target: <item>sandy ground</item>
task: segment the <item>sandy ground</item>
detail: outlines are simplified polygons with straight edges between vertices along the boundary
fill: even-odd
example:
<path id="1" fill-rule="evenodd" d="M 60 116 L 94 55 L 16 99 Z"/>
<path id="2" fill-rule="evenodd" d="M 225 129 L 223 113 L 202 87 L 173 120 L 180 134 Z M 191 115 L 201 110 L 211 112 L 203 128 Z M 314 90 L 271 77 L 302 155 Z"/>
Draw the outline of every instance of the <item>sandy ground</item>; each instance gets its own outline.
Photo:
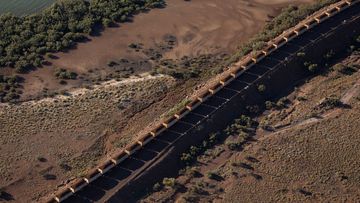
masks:
<path id="1" fill-rule="evenodd" d="M 186 83 L 186 88 L 179 85 L 175 92 L 168 92 L 174 85 L 174 81 L 168 78 L 143 80 L 125 84 L 119 83 L 110 87 L 106 86 L 64 99 L 60 98 L 45 102 L 31 102 L 16 106 L 0 106 L 1 124 L 4 130 L 0 132 L 1 175 L 0 186 L 10 193 L 16 202 L 28 202 L 46 194 L 62 184 L 66 179 L 79 175 L 86 169 L 117 147 L 122 147 L 132 139 L 135 134 L 190 93 L 185 90 L 194 90 L 194 83 Z M 168 0 L 168 7 L 136 16 L 133 23 L 126 23 L 117 28 L 106 29 L 99 37 L 91 37 L 91 42 L 79 44 L 77 49 L 56 55 L 60 58 L 52 61 L 54 65 L 39 69 L 24 76 L 26 80 L 24 87 L 25 96 L 36 96 L 45 89 L 58 91 L 77 87 L 89 83 L 84 81 L 92 69 L 92 75 L 102 75 L 108 72 L 107 61 L 123 58 L 146 59 L 144 55 L 128 48 L 129 43 L 143 43 L 145 47 L 150 48 L 161 42 L 167 34 L 175 35 L 177 39 L 176 47 L 164 54 L 170 58 L 177 58 L 186 55 L 194 56 L 205 53 L 230 53 L 238 46 L 260 30 L 269 17 L 278 13 L 280 8 L 295 1 L 283 0 L 274 1 L 194 0 L 187 2 L 180 0 Z M 62 86 L 54 76 L 54 67 L 62 67 L 79 73 L 82 78 Z M 143 72 L 149 69 L 138 66 Z M 0 70 L 8 73 L 12 71 Z"/>

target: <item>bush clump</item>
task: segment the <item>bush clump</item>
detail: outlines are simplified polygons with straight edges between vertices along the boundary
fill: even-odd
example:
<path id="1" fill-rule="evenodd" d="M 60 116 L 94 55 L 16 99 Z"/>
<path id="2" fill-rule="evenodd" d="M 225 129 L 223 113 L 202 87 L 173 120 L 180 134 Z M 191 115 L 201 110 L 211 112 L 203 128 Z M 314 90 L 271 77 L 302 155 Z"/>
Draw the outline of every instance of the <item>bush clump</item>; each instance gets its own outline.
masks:
<path id="1" fill-rule="evenodd" d="M 165 187 L 171 188 L 175 188 L 175 187 L 177 183 L 175 178 L 164 178 L 162 182 Z"/>
<path id="2" fill-rule="evenodd" d="M 225 129 L 225 133 L 230 136 L 233 135 L 238 135 L 244 131 L 246 131 L 250 128 L 252 127 L 253 123 L 252 119 L 249 117 L 245 115 L 241 115 L 239 119 L 235 119 L 234 123 L 229 126 Z"/>
<path id="3" fill-rule="evenodd" d="M 333 96 L 329 96 L 331 97 L 327 97 L 320 101 L 318 106 L 316 106 L 320 109 L 328 110 L 331 109 L 338 107 L 342 107 L 344 105 L 341 101 L 339 97 Z"/>
<path id="4" fill-rule="evenodd" d="M 22 87 L 20 84 L 23 80 L 24 79 L 16 75 L 12 76 L 6 76 L 0 75 L 0 102 L 14 102 L 20 98 L 20 94 L 22 93 L 21 89 Z"/>
<path id="5" fill-rule="evenodd" d="M 318 69 L 318 64 L 311 63 L 309 62 L 305 62 L 304 65 L 309 71 L 313 73 L 317 71 Z"/>
<path id="6" fill-rule="evenodd" d="M 75 80 L 77 78 L 78 74 L 74 72 L 67 71 L 66 69 L 61 69 L 63 68 L 59 69 L 55 72 L 55 76 L 59 79 Z"/>
<path id="7" fill-rule="evenodd" d="M 258 86 L 258 90 L 260 93 L 264 93 L 266 90 L 266 86 L 262 84 Z"/>

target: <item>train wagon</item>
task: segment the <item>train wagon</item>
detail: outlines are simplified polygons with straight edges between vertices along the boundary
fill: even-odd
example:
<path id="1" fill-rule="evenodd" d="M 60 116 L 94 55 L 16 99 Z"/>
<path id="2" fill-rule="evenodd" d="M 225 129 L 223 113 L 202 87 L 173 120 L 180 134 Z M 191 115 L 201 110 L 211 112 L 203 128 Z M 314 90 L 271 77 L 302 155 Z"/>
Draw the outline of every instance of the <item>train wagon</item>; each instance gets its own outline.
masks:
<path id="1" fill-rule="evenodd" d="M 157 126 L 150 132 L 154 137 L 160 134 L 167 129 L 165 127 L 163 124 L 160 124 Z"/>
<path id="2" fill-rule="evenodd" d="M 128 154 L 123 150 L 119 152 L 112 157 L 111 160 L 114 164 L 118 164 L 124 160 L 130 155 Z"/>
<path id="3" fill-rule="evenodd" d="M 276 50 L 276 47 L 272 44 L 270 44 L 266 46 L 262 51 L 265 55 L 269 55 L 271 53 Z"/>
<path id="4" fill-rule="evenodd" d="M 210 90 L 207 90 L 205 91 L 198 96 L 198 100 L 202 102 L 206 101 L 210 96 L 211 98 L 211 92 L 208 91 Z"/>
<path id="5" fill-rule="evenodd" d="M 97 178 L 101 176 L 102 175 L 98 169 L 97 168 L 92 170 L 84 177 L 84 180 L 88 183 L 92 182 L 93 181 Z"/>
<path id="6" fill-rule="evenodd" d="M 133 143 L 127 146 L 124 151 L 129 155 L 131 155 L 136 151 L 141 148 L 141 144 L 140 146 L 137 142 L 135 143 Z"/>
<path id="7" fill-rule="evenodd" d="M 197 99 L 194 99 L 193 101 L 186 105 L 186 108 L 190 110 L 191 112 L 193 110 L 201 104 L 201 101 Z"/>
<path id="8" fill-rule="evenodd" d="M 173 116 L 172 116 L 164 121 L 162 124 L 164 127 L 169 128 L 176 123 L 178 119 L 177 120 L 177 116 L 176 118 L 174 114 Z"/>
<path id="9" fill-rule="evenodd" d="M 266 56 L 264 52 L 260 51 L 256 52 L 254 56 L 253 55 L 252 60 L 256 63 L 257 63 Z"/>
<path id="10" fill-rule="evenodd" d="M 221 83 L 219 81 L 218 83 L 209 88 L 209 92 L 212 94 L 215 94 L 217 92 L 223 87 Z"/>
<path id="11" fill-rule="evenodd" d="M 80 190 L 88 184 L 83 178 L 79 178 L 75 180 L 70 186 L 70 190 L 74 193 Z"/>
<path id="12" fill-rule="evenodd" d="M 139 138 L 137 142 L 142 146 L 143 146 L 150 142 L 154 137 L 151 133 L 148 133 L 146 134 L 140 138 Z"/>
<path id="13" fill-rule="evenodd" d="M 115 164 L 110 160 L 108 160 L 106 161 L 98 167 L 98 170 L 101 171 L 99 172 L 103 174 L 105 173 L 114 167 L 115 167 Z"/>
<path id="14" fill-rule="evenodd" d="M 63 201 L 72 195 L 74 193 L 68 188 L 66 188 L 62 190 L 55 194 L 55 199 L 58 203 L 59 202 Z"/>
<path id="15" fill-rule="evenodd" d="M 297 26 L 294 30 L 294 31 L 296 34 L 298 36 L 304 33 L 307 29 L 308 28 L 304 25 L 299 25 L 301 26 Z"/>
<path id="16" fill-rule="evenodd" d="M 190 110 L 186 107 L 183 108 L 176 113 L 175 112 L 175 117 L 178 119 L 180 119 L 187 115 L 189 112 L 190 114 Z"/>
<path id="17" fill-rule="evenodd" d="M 234 78 L 235 77 L 231 76 L 231 74 L 228 74 L 224 76 L 220 79 L 220 83 L 224 86 L 225 86 L 230 83 L 230 82 L 234 80 Z"/>

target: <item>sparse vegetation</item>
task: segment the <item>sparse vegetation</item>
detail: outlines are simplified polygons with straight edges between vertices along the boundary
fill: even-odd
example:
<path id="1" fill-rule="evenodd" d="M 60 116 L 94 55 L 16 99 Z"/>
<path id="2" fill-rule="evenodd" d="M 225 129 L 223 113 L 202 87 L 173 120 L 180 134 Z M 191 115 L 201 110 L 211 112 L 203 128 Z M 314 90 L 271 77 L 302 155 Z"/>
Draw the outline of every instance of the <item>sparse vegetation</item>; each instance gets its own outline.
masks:
<path id="1" fill-rule="evenodd" d="M 152 74 L 164 74 L 169 75 L 177 79 L 186 80 L 199 77 L 202 73 L 207 72 L 213 68 L 217 68 L 214 66 L 217 65 L 223 59 L 208 55 L 201 55 L 197 57 L 188 57 L 186 56 L 181 58 L 180 61 L 176 61 L 171 59 L 164 59 L 160 60 L 158 66 L 153 69 Z M 204 65 L 209 66 L 205 69 L 202 69 Z"/>
<path id="2" fill-rule="evenodd" d="M 182 154 L 180 158 L 180 160 L 184 162 L 187 165 L 189 165 L 193 163 L 197 158 L 197 156 L 204 152 L 204 151 L 210 147 L 215 145 L 218 141 L 220 136 L 220 133 L 213 133 L 209 135 L 208 140 L 203 141 L 203 142 L 201 146 L 191 146 L 188 152 Z"/>
<path id="3" fill-rule="evenodd" d="M 164 118 L 167 118 L 174 115 L 176 113 L 183 108 L 188 104 L 189 104 L 191 100 L 187 98 L 181 101 L 181 102 L 177 104 L 172 108 L 160 117 Z"/>

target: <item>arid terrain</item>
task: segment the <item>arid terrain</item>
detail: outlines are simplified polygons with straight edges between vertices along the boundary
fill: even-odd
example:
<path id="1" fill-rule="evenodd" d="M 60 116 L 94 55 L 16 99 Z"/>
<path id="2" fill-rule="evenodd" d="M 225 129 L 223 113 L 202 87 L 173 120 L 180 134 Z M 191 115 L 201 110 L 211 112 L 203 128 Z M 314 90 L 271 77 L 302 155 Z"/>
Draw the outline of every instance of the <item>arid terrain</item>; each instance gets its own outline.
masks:
<path id="1" fill-rule="evenodd" d="M 107 29 L 96 37 L 91 37 L 90 42 L 79 44 L 75 50 L 57 54 L 48 60 L 53 64 L 22 76 L 25 80 L 22 98 L 26 100 L 44 95 L 58 93 L 62 90 L 87 85 L 112 78 L 123 78 L 127 71 L 131 68 L 130 75 L 151 70 L 152 65 L 157 65 L 153 60 L 149 60 L 153 55 L 160 54 L 162 58 L 180 59 L 184 56 L 194 57 L 203 54 L 214 54 L 231 53 L 239 46 L 258 32 L 271 17 L 275 16 L 281 9 L 290 3 L 295 4 L 312 2 L 311 0 L 291 1 L 287 0 L 265 1 L 248 1 L 228 0 L 224 1 L 216 0 L 198 0 L 190 1 L 168 0 L 166 9 L 157 9 L 135 17 L 133 22 L 122 24 L 117 27 Z M 65 84 L 59 84 L 60 80 L 55 77 L 55 71 L 61 67 L 79 74 L 78 80 L 70 80 Z M 119 66 L 111 67 L 106 65 L 111 61 L 119 62 Z M 0 70 L 0 74 L 10 74 L 14 71 L 7 69 Z M 168 45 L 169 36 L 173 39 L 174 47 Z M 130 44 L 139 45 L 139 49 L 129 48 Z M 124 59 L 128 62 L 123 63 Z"/>
<path id="2" fill-rule="evenodd" d="M 360 198 L 359 153 L 360 136 L 359 132 L 360 110 L 360 56 L 358 51 L 350 56 L 338 62 L 327 71 L 315 77 L 307 79 L 302 83 L 291 93 L 285 97 L 268 105 L 268 109 L 261 116 L 254 118 L 255 128 L 251 138 L 243 144 L 242 134 L 235 134 L 228 137 L 223 142 L 209 149 L 197 157 L 197 161 L 182 171 L 176 179 L 168 179 L 154 186 L 154 193 L 150 194 L 143 202 L 287 202 L 357 202 Z M 241 147 L 234 149 L 234 140 L 241 140 Z"/>
<path id="3" fill-rule="evenodd" d="M 222 54 L 231 54 L 239 46 L 261 30 L 265 23 L 279 13 L 281 9 L 291 3 L 308 3 L 308 0 L 294 2 L 289 0 L 267 1 L 257 1 L 217 0 L 205 1 L 201 0 L 185 1 L 169 0 L 167 7 L 136 16 L 131 23 L 120 24 L 119 27 L 107 29 L 96 37 L 91 37 L 89 42 L 79 44 L 76 49 L 48 56 L 52 65 L 45 66 L 22 76 L 24 80 L 21 100 L 26 101 L 18 104 L 0 104 L 0 157 L 1 164 L 0 188 L 8 193 L 11 199 L 17 202 L 30 202 L 53 191 L 66 180 L 82 175 L 85 171 L 112 152 L 133 140 L 141 131 L 145 131 L 153 122 L 160 119 L 174 106 L 196 91 L 209 76 L 205 77 L 179 80 L 166 75 L 154 75 L 148 74 L 159 64 L 164 63 L 163 59 L 172 59 L 176 64 L 187 60 L 185 55 L 197 69 L 215 69 L 226 57 Z M 55 77 L 55 73 L 60 68 L 78 73 L 78 79 L 63 82 Z M 0 69 L 0 74 L 11 75 L 14 70 Z"/>

